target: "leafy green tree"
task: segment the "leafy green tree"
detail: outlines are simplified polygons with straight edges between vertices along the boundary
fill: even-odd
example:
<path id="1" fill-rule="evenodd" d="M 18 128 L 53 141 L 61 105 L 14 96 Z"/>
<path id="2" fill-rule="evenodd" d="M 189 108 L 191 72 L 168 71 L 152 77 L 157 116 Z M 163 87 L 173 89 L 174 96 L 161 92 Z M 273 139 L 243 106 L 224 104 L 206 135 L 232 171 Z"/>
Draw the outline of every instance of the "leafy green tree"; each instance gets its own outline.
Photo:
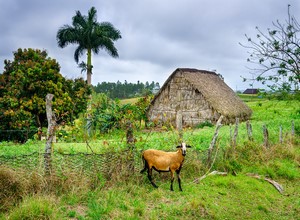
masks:
<path id="1" fill-rule="evenodd" d="M 98 130 L 102 133 L 105 133 L 115 129 L 119 129 L 123 127 L 126 120 L 134 120 L 136 109 L 136 107 L 130 104 L 121 104 L 119 100 L 112 100 L 108 98 L 105 94 L 101 93 L 93 95 L 93 103 L 92 122 L 93 130 Z"/>
<path id="2" fill-rule="evenodd" d="M 74 56 L 76 63 L 80 62 L 79 61 L 79 57 L 84 54 L 85 51 L 87 51 L 87 61 L 85 64 L 84 62 L 79 65 L 82 69 L 87 72 L 87 81 L 90 86 L 91 82 L 91 76 L 93 67 L 91 62 L 92 56 L 92 52 L 98 54 L 101 48 L 105 50 L 113 57 L 118 57 L 118 52 L 114 45 L 114 41 L 115 41 L 121 38 L 121 33 L 111 23 L 107 22 L 103 22 L 99 23 L 97 20 L 97 11 L 93 6 L 89 11 L 87 16 L 82 15 L 80 11 L 76 11 L 76 15 L 72 19 L 72 25 L 65 25 L 60 28 L 57 33 L 57 39 L 59 47 L 63 48 L 70 44 L 77 44 L 78 46 L 75 51 Z"/>
<path id="3" fill-rule="evenodd" d="M 149 121 L 147 115 L 147 110 L 150 104 L 154 97 L 153 95 L 146 95 L 146 96 L 139 98 L 139 100 L 135 103 L 136 109 L 137 107 L 136 113 L 136 117 L 138 121 L 139 119 L 140 128 L 143 120 L 145 123 L 145 127 L 147 127 Z"/>
<path id="4" fill-rule="evenodd" d="M 91 88 L 81 79 L 70 80 L 66 79 L 59 73 L 60 67 L 56 60 L 49 57 L 46 51 L 30 49 L 18 49 L 14 54 L 14 61 L 4 60 L 5 65 L 3 74 L 0 75 L 0 130 L 27 130 L 40 128 L 46 125 L 45 98 L 48 93 L 54 94 L 53 107 L 58 119 L 62 121 L 69 121 L 78 116 L 78 114 L 86 109 L 88 97 L 91 92 Z M 23 140 L 19 133 L 11 139 Z M 0 139 L 5 139 L 5 135 L 0 135 Z"/>
<path id="5" fill-rule="evenodd" d="M 298 90 L 300 82 L 300 38 L 299 40 L 300 25 L 294 16 L 290 15 L 290 5 L 288 5 L 288 17 L 283 24 L 278 20 L 273 23 L 273 28 L 268 29 L 267 33 L 265 33 L 256 27 L 257 32 L 256 39 L 253 39 L 247 35 L 245 35 L 247 39 L 247 44 L 239 44 L 248 49 L 250 56 L 247 60 L 257 67 L 252 68 L 253 79 L 244 78 L 244 81 L 249 80 L 253 80 L 261 82 L 269 87 L 273 90 L 285 91 L 289 91 L 292 89 Z"/>

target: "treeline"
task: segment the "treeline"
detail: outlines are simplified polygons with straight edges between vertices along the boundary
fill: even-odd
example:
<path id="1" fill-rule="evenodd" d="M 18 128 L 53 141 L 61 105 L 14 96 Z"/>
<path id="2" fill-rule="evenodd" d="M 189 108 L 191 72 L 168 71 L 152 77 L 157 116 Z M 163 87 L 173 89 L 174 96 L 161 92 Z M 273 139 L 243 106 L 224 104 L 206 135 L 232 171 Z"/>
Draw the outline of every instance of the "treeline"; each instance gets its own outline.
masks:
<path id="1" fill-rule="evenodd" d="M 129 98 L 136 97 L 145 96 L 145 95 L 154 93 L 160 89 L 160 86 L 158 82 L 155 83 L 153 80 L 150 84 L 148 81 L 145 84 L 139 81 L 136 82 L 138 83 L 128 83 L 125 79 L 124 83 L 120 82 L 121 81 L 113 82 L 105 82 L 99 83 L 95 86 L 93 86 L 94 91 L 97 93 L 104 93 L 109 97 L 112 99 L 118 98 L 119 99 Z"/>

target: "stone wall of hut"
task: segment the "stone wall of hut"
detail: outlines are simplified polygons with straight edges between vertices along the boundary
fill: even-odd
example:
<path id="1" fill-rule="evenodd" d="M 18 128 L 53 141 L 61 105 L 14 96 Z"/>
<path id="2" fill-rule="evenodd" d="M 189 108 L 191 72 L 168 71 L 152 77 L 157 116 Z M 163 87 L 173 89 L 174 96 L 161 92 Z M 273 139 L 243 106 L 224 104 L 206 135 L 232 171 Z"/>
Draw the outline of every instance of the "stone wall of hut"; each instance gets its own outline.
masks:
<path id="1" fill-rule="evenodd" d="M 183 127 L 191 126 L 195 126 L 206 121 L 214 122 L 219 118 L 219 114 L 214 111 L 209 104 L 205 99 L 201 93 L 197 90 L 186 80 L 181 75 L 181 73 L 176 73 L 175 75 L 168 83 L 161 92 L 156 98 L 152 106 L 150 106 L 148 113 L 149 120 L 157 124 L 171 124 L 175 127 L 178 127 L 178 121 L 181 121 Z"/>

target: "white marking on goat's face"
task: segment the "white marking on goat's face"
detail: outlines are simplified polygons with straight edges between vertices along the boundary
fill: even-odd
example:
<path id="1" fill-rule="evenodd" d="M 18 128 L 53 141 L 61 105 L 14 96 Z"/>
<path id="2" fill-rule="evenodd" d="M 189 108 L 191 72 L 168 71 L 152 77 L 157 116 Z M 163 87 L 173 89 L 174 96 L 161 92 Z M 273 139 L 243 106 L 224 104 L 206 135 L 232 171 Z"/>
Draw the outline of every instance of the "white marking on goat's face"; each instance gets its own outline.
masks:
<path id="1" fill-rule="evenodd" d="M 182 143 L 181 145 L 182 151 L 182 155 L 185 156 L 186 154 L 186 143 Z"/>

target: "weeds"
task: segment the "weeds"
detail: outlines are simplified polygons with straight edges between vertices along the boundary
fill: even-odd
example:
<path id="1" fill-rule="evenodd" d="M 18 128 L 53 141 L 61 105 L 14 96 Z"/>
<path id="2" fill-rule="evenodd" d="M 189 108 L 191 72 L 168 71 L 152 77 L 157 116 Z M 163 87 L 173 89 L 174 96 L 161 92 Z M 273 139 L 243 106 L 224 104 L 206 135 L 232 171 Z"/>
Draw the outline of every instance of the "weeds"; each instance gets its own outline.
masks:
<path id="1" fill-rule="evenodd" d="M 8 219 L 16 220 L 23 219 L 35 219 L 46 220 L 51 219 L 56 220 L 62 219 L 62 215 L 59 211 L 59 207 L 58 209 L 57 204 L 56 198 L 49 196 L 44 196 L 42 197 L 28 197 L 24 198 L 22 202 L 11 210 L 8 216 Z"/>

